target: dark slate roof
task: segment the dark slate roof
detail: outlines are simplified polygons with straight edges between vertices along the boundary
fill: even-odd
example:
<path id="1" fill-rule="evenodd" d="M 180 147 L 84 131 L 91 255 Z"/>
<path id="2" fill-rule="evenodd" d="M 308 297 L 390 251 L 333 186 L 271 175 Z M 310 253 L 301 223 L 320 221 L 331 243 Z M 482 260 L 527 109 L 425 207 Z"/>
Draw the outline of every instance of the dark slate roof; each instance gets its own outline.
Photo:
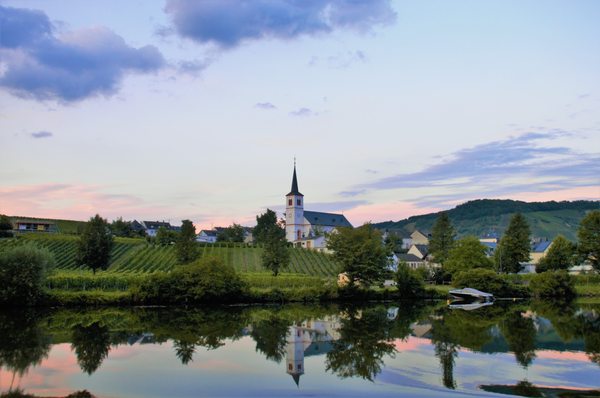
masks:
<path id="1" fill-rule="evenodd" d="M 304 195 L 300 193 L 298 189 L 298 184 L 297 180 L 296 169 L 295 164 L 294 167 L 293 176 L 291 190 L 286 196 L 294 195 L 298 196 L 302 196 Z"/>
<path id="2" fill-rule="evenodd" d="M 170 229 L 171 227 L 170 223 L 166 222 L 152 221 L 143 221 L 143 225 L 147 228 L 145 229 L 157 229 L 161 227 L 165 227 L 166 229 Z"/>
<path id="3" fill-rule="evenodd" d="M 399 261 L 410 262 L 422 262 L 423 260 L 419 258 L 419 257 L 412 254 L 402 253 L 396 254 L 396 255 Z"/>
<path id="4" fill-rule="evenodd" d="M 425 256 L 427 256 L 429 252 L 428 245 L 418 244 L 416 244 L 417 249 Z"/>
<path id="5" fill-rule="evenodd" d="M 304 211 L 304 216 L 309 223 L 313 225 L 325 226 L 342 227 L 353 227 L 350 223 L 345 217 L 344 215 L 340 214 L 329 213 L 310 211 Z"/>
<path id="6" fill-rule="evenodd" d="M 135 231 L 137 231 L 144 230 L 144 226 L 139 222 L 136 220 L 134 220 L 131 224 L 132 229 Z"/>
<path id="7" fill-rule="evenodd" d="M 543 241 L 538 243 L 534 246 L 532 251 L 534 252 L 541 253 L 545 251 L 550 245 L 553 242 L 549 241 Z"/>

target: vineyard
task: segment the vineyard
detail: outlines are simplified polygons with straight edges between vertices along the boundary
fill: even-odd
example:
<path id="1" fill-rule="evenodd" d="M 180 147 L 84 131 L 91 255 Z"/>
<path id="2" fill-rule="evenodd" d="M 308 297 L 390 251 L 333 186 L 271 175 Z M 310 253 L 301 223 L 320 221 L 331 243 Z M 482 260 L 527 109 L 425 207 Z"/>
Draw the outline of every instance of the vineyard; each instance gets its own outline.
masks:
<path id="1" fill-rule="evenodd" d="M 116 238 L 111 254 L 111 263 L 106 273 L 117 273 L 121 274 L 136 273 L 151 273 L 157 271 L 170 271 L 177 263 L 175 250 L 174 246 L 160 246 L 149 244 L 144 239 L 122 238 Z M 55 257 L 58 269 L 66 271 L 86 271 L 76 265 L 77 237 L 58 234 L 37 234 L 33 233 L 23 235 L 16 239 L 0 239 L 0 249 L 29 242 L 33 242 L 41 247 L 47 248 Z M 200 256 L 212 256 L 220 258 L 226 263 L 234 267 L 238 272 L 247 273 L 265 272 L 261 265 L 262 248 L 240 244 L 229 247 L 222 246 L 218 244 L 199 245 Z M 291 248 L 290 266 L 282 272 L 286 273 L 301 274 L 322 277 L 337 275 L 338 270 L 337 266 L 328 255 L 314 251 L 298 248 Z"/>

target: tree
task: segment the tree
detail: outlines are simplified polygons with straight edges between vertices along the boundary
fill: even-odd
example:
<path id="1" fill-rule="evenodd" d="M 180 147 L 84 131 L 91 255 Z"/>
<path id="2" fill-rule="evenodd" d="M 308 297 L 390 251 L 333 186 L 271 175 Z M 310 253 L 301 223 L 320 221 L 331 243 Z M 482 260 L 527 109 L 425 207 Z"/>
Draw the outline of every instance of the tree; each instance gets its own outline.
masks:
<path id="1" fill-rule="evenodd" d="M 498 245 L 495 255 L 496 268 L 501 272 L 514 273 L 518 273 L 521 269 L 521 262 L 529 261 L 530 257 L 530 228 L 525 218 L 520 213 L 516 213 L 511 219 L 508 227 Z"/>
<path id="2" fill-rule="evenodd" d="M 395 232 L 391 231 L 388 231 L 386 235 L 384 242 L 390 252 L 396 252 L 402 248 L 402 240 L 399 235 Z"/>
<path id="3" fill-rule="evenodd" d="M 90 375 L 96 371 L 107 356 L 110 350 L 110 336 L 108 327 L 103 325 L 102 326 L 98 321 L 86 326 L 80 324 L 73 327 L 72 336 L 72 346 L 75 352 L 79 366 L 82 370 Z"/>
<path id="4" fill-rule="evenodd" d="M 108 268 L 110 259 L 111 251 L 114 244 L 113 235 L 111 233 L 108 222 L 97 214 L 86 223 L 83 233 L 78 243 L 77 258 L 77 264 L 91 267 L 95 275 L 96 269 L 104 269 Z"/>
<path id="5" fill-rule="evenodd" d="M 574 261 L 574 255 L 576 246 L 561 235 L 558 235 L 553 241 L 546 255 L 540 259 L 536 267 L 536 272 L 540 273 L 549 270 L 558 270 L 562 269 L 566 270 L 572 266 Z"/>
<path id="6" fill-rule="evenodd" d="M 234 223 L 227 228 L 223 228 L 217 235 L 217 242 L 237 242 L 239 243 L 244 242 L 245 234 L 244 228 L 239 224 Z"/>
<path id="7" fill-rule="evenodd" d="M 579 242 L 578 251 L 583 257 L 588 259 L 596 270 L 600 271 L 600 210 L 596 210 L 588 213 L 581 221 L 578 231 L 578 238 Z"/>
<path id="8" fill-rule="evenodd" d="M 357 228 L 345 227 L 338 228 L 337 231 L 329 235 L 327 247 L 334 252 L 333 256 L 334 260 L 340 264 L 343 272 L 346 273 L 349 279 L 349 287 L 352 288 L 358 281 L 365 286 L 382 281 L 387 269 L 390 253 L 388 249 L 382 242 L 381 233 L 369 223 Z"/>
<path id="9" fill-rule="evenodd" d="M 196 232 L 195 227 L 190 220 L 183 220 L 181 231 L 177 239 L 175 247 L 177 255 L 178 262 L 182 264 L 186 264 L 195 260 L 198 256 L 196 241 Z"/>
<path id="10" fill-rule="evenodd" d="M 265 242 L 264 240 L 264 247 L 262 255 L 262 266 L 272 271 L 273 275 L 277 277 L 279 270 L 288 266 L 290 257 L 288 243 L 285 237 L 285 231 L 281 228 L 277 229 L 272 229 L 269 233 Z"/>
<path id="11" fill-rule="evenodd" d="M 253 230 L 253 237 L 255 242 L 259 244 L 264 244 L 269 238 L 271 231 L 275 229 L 281 229 L 281 225 L 279 225 L 276 214 L 273 210 L 267 209 L 266 212 L 260 215 L 256 216 L 257 224 Z"/>
<path id="12" fill-rule="evenodd" d="M 476 268 L 493 268 L 493 262 L 487 257 L 486 253 L 487 247 L 480 242 L 475 236 L 468 236 L 459 240 L 458 240 L 450 251 L 447 259 L 444 264 L 443 268 L 452 275 L 460 271 L 464 271 Z"/>
<path id="13" fill-rule="evenodd" d="M 45 277 L 49 270 L 55 266 L 55 260 L 51 253 L 45 248 L 40 248 L 31 243 L 10 248 L 0 253 L 0 306 L 4 304 L 21 305 L 27 305 L 34 304 L 42 292 Z"/>
<path id="14" fill-rule="evenodd" d="M 441 212 L 432 229 L 432 233 L 429 245 L 430 251 L 434 259 L 437 263 L 444 264 L 448 257 L 452 246 L 453 248 L 455 231 L 446 212 Z"/>
<path id="15" fill-rule="evenodd" d="M 167 246 L 177 242 L 179 234 L 178 232 L 168 229 L 163 226 L 158 228 L 155 238 L 156 243 L 161 246 Z"/>
<path id="16" fill-rule="evenodd" d="M 7 237 L 12 237 L 13 235 L 12 231 L 13 227 L 10 219 L 7 215 L 0 214 L 0 238 Z"/>
<path id="17" fill-rule="evenodd" d="M 132 227 L 132 223 L 128 221 L 124 221 L 121 216 L 119 218 L 113 221 L 110 226 L 112 232 L 115 236 L 122 237 L 133 237 L 135 234 Z"/>
<path id="18" fill-rule="evenodd" d="M 405 262 L 399 262 L 395 276 L 396 284 L 400 297 L 406 298 L 407 297 L 411 298 L 420 297 L 424 294 L 425 290 L 423 279 L 419 276 L 417 272 L 409 268 Z"/>

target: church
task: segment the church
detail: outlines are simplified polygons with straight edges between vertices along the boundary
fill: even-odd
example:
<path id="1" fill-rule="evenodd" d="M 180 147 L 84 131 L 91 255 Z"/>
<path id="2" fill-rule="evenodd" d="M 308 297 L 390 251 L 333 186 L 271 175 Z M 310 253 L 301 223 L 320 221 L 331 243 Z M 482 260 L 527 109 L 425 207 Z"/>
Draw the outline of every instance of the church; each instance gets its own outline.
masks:
<path id="1" fill-rule="evenodd" d="M 304 195 L 299 192 L 296 169 L 296 165 L 294 165 L 291 190 L 286 196 L 286 210 L 285 214 L 286 230 L 286 238 L 296 246 L 312 249 L 322 250 L 326 250 L 326 235 L 339 227 L 353 227 L 343 214 L 319 212 L 304 210 Z"/>

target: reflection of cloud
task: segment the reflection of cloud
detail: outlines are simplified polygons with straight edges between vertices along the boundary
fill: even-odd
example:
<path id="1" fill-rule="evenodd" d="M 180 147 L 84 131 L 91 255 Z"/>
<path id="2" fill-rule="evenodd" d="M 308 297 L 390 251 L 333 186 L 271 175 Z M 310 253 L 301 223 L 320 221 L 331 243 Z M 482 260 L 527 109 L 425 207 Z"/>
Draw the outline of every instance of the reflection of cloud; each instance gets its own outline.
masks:
<path id="1" fill-rule="evenodd" d="M 155 46 L 135 48 L 126 44 L 123 38 L 106 28 L 100 27 L 78 30 L 57 36 L 47 15 L 40 11 L 0 6 L 0 58 L 3 62 L 3 71 L 0 77 L 0 86 L 4 87 L 17 96 L 39 100 L 56 99 L 68 102 L 80 100 L 97 95 L 111 95 L 116 92 L 124 74 L 128 72 L 154 72 L 165 65 L 165 59 Z"/>
<path id="2" fill-rule="evenodd" d="M 315 0 L 307 1 L 285 0 L 230 0 L 206 1 L 168 0 L 164 11 L 171 16 L 175 30 L 179 35 L 200 43 L 211 43 L 222 48 L 234 47 L 245 41 L 275 38 L 282 39 L 292 39 L 307 35 L 323 35 L 339 29 L 352 30 L 362 32 L 371 30 L 373 26 L 392 24 L 396 17 L 389 0 Z M 161 32 L 169 34 L 168 29 Z"/>
<path id="3" fill-rule="evenodd" d="M 351 196 L 366 190 L 381 190 L 407 188 L 428 188 L 431 193 L 416 199 L 423 206 L 437 206 L 455 201 L 463 201 L 472 197 L 476 198 L 506 195 L 529 191 L 533 188 L 539 192 L 546 192 L 569 188 L 600 186 L 600 153 L 579 153 L 567 147 L 543 145 L 545 141 L 572 136 L 560 130 L 542 133 L 534 132 L 457 151 L 449 159 L 415 173 L 400 174 L 357 186 L 343 192 L 343 196 Z M 447 193 L 450 188 L 453 192 Z"/>

